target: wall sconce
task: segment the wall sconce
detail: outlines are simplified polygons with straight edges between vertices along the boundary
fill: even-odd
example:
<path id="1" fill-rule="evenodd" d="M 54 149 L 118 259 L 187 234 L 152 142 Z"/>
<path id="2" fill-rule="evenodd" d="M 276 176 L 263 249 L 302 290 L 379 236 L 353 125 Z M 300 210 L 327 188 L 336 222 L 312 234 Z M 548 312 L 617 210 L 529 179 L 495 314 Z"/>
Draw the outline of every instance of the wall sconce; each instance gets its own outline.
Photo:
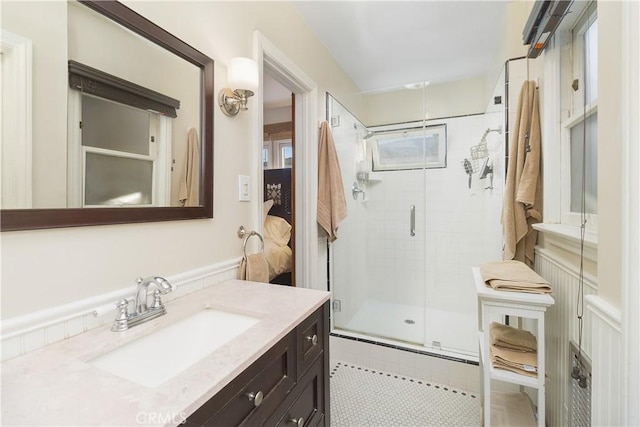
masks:
<path id="1" fill-rule="evenodd" d="M 228 66 L 228 84 L 231 88 L 225 88 L 220 91 L 218 99 L 220 107 L 224 114 L 231 117 L 237 115 L 240 110 L 247 110 L 247 99 L 252 96 L 259 86 L 259 73 L 257 63 L 252 59 L 240 57 L 236 57 L 231 59 Z"/>

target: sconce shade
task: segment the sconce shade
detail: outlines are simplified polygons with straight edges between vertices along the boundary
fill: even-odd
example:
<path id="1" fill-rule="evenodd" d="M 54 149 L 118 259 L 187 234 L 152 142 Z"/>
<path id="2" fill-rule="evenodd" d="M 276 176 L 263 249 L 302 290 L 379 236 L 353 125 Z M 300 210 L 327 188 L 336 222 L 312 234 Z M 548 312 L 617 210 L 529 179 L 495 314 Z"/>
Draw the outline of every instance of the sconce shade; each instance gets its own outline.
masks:
<path id="1" fill-rule="evenodd" d="M 259 86 L 259 75 L 257 63 L 252 59 L 241 57 L 235 57 L 230 60 L 228 67 L 228 86 L 233 90 L 240 89 L 255 92 Z"/>
<path id="2" fill-rule="evenodd" d="M 252 96 L 259 87 L 259 72 L 257 63 L 251 59 L 241 57 L 231 58 L 228 67 L 228 83 L 229 87 L 223 89 L 219 92 L 218 101 L 220 108 L 224 114 L 231 117 L 236 115 L 241 111 L 245 111 L 248 109 L 247 104 L 247 99 Z"/>

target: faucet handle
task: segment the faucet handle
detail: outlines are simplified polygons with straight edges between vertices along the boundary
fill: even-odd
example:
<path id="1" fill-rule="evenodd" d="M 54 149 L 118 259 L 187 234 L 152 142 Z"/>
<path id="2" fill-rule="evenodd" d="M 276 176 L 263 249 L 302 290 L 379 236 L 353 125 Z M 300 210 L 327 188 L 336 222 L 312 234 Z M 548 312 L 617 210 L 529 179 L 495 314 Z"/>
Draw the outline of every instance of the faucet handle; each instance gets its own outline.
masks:
<path id="1" fill-rule="evenodd" d="M 112 326 L 111 330 L 115 332 L 119 331 L 123 331 L 128 329 L 128 317 L 129 319 L 128 307 L 129 303 L 128 300 L 123 298 L 116 304 L 117 312 L 116 318 Z"/>
<path id="2" fill-rule="evenodd" d="M 164 306 L 161 300 L 161 292 L 157 289 L 156 289 L 153 294 L 154 300 L 152 306 L 149 308 L 156 309 L 160 309 L 164 307 Z"/>

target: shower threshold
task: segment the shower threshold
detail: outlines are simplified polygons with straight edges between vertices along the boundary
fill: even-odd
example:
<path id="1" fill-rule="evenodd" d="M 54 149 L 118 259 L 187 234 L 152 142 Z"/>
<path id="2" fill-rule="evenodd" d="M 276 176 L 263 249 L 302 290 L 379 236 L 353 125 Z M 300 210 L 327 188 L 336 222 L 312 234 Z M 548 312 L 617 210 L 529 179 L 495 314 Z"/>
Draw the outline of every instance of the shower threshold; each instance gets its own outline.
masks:
<path id="1" fill-rule="evenodd" d="M 334 328 L 329 335 L 341 338 L 371 344 L 424 355 L 456 362 L 479 366 L 478 355 L 462 351 L 444 348 L 432 348 L 423 346 L 419 344 L 381 337 L 338 328 Z"/>

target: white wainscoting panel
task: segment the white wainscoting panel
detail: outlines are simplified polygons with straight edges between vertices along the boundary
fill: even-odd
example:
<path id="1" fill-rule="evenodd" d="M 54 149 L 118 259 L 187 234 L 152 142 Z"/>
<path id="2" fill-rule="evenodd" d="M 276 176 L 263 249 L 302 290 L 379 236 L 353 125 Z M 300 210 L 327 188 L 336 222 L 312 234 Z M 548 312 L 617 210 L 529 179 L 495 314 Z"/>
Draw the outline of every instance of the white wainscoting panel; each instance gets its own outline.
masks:
<path id="1" fill-rule="evenodd" d="M 576 267 L 562 261 L 550 251 L 542 248 L 536 248 L 535 271 L 549 282 L 553 289 L 555 304 L 547 310 L 545 321 L 546 347 L 546 362 L 548 374 L 548 379 L 546 387 L 546 418 L 547 425 L 555 426 L 568 425 L 570 362 L 570 351 L 569 342 L 573 340 L 578 343 L 578 323 L 576 311 L 578 286 L 579 282 Z M 591 358 L 591 337 L 592 323 L 585 306 L 583 325 L 583 352 Z M 597 294 L 597 285 L 594 279 L 585 277 L 584 284 L 584 296 Z"/>
<path id="2" fill-rule="evenodd" d="M 620 311 L 610 305 L 598 296 L 593 295 L 586 298 L 586 306 L 593 320 L 591 332 L 593 342 L 598 344 L 593 346 L 591 354 L 592 364 L 592 426 L 614 426 L 625 425 L 623 414 L 623 404 L 626 397 L 623 379 L 624 363 L 624 356 L 622 352 L 621 317 Z"/>
<path id="3" fill-rule="evenodd" d="M 116 302 L 123 298 L 131 299 L 134 295 L 137 286 L 133 285 L 116 291 L 18 317 L 5 320 L 0 323 L 0 333 L 1 361 L 19 356 L 47 345 L 113 322 L 116 313 L 115 306 Z M 237 274 L 240 258 L 213 264 L 171 276 L 165 277 L 174 287 L 174 291 L 163 297 L 163 301 L 167 302 L 226 280 L 237 278 Z"/>

